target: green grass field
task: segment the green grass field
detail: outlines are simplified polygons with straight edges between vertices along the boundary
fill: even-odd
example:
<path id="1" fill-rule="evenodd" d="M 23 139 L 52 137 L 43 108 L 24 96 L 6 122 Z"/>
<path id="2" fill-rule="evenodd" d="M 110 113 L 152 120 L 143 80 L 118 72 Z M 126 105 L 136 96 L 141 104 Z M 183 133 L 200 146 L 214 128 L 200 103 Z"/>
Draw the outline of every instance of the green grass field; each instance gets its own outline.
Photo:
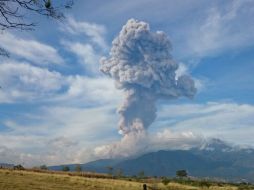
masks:
<path id="1" fill-rule="evenodd" d="M 0 190 L 142 190 L 143 182 L 132 181 L 126 180 L 117 179 L 101 178 L 97 178 L 98 176 L 91 177 L 74 176 L 70 174 L 61 172 L 47 173 L 31 171 L 26 171 L 10 170 L 0 169 Z M 238 187 L 235 185 L 224 184 L 219 186 L 215 185 L 211 185 L 210 187 L 204 187 L 197 185 L 194 186 L 190 185 L 185 185 L 174 182 L 164 185 L 157 180 L 157 183 L 153 180 L 147 180 L 146 182 L 148 186 L 154 189 L 161 190 L 200 190 L 204 189 L 219 190 L 238 190 L 253 189 L 250 187 Z M 104 175 L 100 177 L 105 177 Z"/>

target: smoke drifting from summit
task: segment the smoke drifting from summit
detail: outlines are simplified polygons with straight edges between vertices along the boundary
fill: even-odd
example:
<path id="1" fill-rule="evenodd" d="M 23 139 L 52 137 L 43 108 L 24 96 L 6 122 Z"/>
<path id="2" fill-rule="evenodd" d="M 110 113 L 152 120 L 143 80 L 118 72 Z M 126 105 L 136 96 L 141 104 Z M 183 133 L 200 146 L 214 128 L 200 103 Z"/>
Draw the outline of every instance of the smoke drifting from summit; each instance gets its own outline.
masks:
<path id="1" fill-rule="evenodd" d="M 176 70 L 178 69 L 178 65 L 172 58 L 170 53 L 171 49 L 171 44 L 165 33 L 159 31 L 155 32 L 151 32 L 148 24 L 143 22 L 132 19 L 130 19 L 123 27 L 119 35 L 114 39 L 109 58 L 101 58 L 101 71 L 115 80 L 116 87 L 123 90 L 125 95 L 124 101 L 118 110 L 120 117 L 119 125 L 121 134 L 126 135 L 130 133 L 137 134 L 145 132 L 146 130 L 156 118 L 156 100 L 161 99 L 175 99 L 181 96 L 192 98 L 196 94 L 196 89 L 194 85 L 194 81 L 187 75 L 176 77 Z"/>

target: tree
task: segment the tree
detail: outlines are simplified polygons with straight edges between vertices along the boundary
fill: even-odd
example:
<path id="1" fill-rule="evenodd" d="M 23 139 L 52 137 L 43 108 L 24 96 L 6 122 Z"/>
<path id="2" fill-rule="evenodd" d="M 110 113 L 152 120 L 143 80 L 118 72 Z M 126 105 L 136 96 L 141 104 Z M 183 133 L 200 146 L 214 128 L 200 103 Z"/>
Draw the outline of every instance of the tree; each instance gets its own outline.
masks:
<path id="1" fill-rule="evenodd" d="M 176 171 L 176 176 L 182 178 L 183 177 L 187 177 L 188 175 L 186 170 L 180 170 Z"/>
<path id="2" fill-rule="evenodd" d="M 75 167 L 75 171 L 77 172 L 81 172 L 82 170 L 82 168 L 80 164 L 77 164 Z"/>
<path id="3" fill-rule="evenodd" d="M 66 171 L 64 172 L 70 171 L 70 170 L 69 166 L 63 166 L 62 171 Z"/>
<path id="4" fill-rule="evenodd" d="M 0 30 L 12 29 L 29 30 L 33 30 L 36 24 L 34 22 L 28 21 L 26 20 L 31 20 L 32 16 L 33 15 L 27 16 L 27 13 L 33 13 L 37 14 L 58 20 L 62 20 L 64 19 L 64 15 L 62 11 L 63 9 L 67 9 L 72 7 L 73 6 L 73 2 L 74 0 L 43 0 L 0 0 Z M 9 52 L 7 52 L 4 48 L 0 47 L 0 56 L 10 57 L 9 56 Z"/>
<path id="5" fill-rule="evenodd" d="M 54 1 L 48 0 L 0 0 L 0 29 L 3 30 L 7 29 L 11 29 L 32 30 L 35 25 L 35 23 L 26 21 L 27 18 L 25 14 L 28 13 L 36 13 L 50 18 L 59 19 L 57 20 L 64 18 L 64 15 L 61 10 L 65 8 L 71 8 L 73 4 L 73 0 L 63 0 L 59 1 L 55 0 Z"/>
<path id="6" fill-rule="evenodd" d="M 47 166 L 45 165 L 41 165 L 40 168 L 42 170 L 48 170 Z"/>
<path id="7" fill-rule="evenodd" d="M 171 180 L 165 177 L 162 179 L 162 183 L 165 185 L 169 185 L 168 184 L 170 181 Z"/>
<path id="8" fill-rule="evenodd" d="M 24 170 L 25 168 L 20 164 L 18 165 L 16 165 L 12 168 L 15 170 Z"/>

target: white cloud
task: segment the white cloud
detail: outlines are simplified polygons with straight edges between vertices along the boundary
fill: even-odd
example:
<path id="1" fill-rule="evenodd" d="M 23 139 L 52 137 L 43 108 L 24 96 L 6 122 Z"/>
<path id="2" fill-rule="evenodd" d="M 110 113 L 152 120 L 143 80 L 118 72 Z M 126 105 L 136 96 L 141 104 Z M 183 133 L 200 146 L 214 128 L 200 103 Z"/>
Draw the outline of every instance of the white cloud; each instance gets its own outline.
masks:
<path id="1" fill-rule="evenodd" d="M 177 75 L 175 77 L 177 78 L 188 73 L 188 69 L 186 65 L 182 63 L 179 63 L 179 66 L 175 73 Z"/>
<path id="2" fill-rule="evenodd" d="M 116 89 L 113 80 L 105 77 L 100 77 L 94 78 L 77 75 L 75 76 L 68 76 L 67 78 L 69 86 L 69 87 L 66 93 L 61 95 L 57 97 L 56 101 L 69 101 L 74 103 L 76 102 L 80 105 L 81 102 L 85 104 L 86 105 L 103 105 L 110 104 L 115 103 L 113 104 L 118 104 L 122 97 L 122 91 Z"/>
<path id="3" fill-rule="evenodd" d="M 68 17 L 65 24 L 60 26 L 60 30 L 68 34 L 66 38 L 61 41 L 62 45 L 64 46 L 66 50 L 72 53 L 77 57 L 79 62 L 84 66 L 88 75 L 99 75 L 99 60 L 108 48 L 107 44 L 105 40 L 106 29 L 103 25 L 99 25 L 94 23 L 83 22 L 75 20 L 73 17 Z M 76 41 L 72 40 L 76 38 Z"/>
<path id="4" fill-rule="evenodd" d="M 77 21 L 73 18 L 72 17 L 68 17 L 67 19 L 67 23 L 63 24 L 60 29 L 69 33 L 73 35 L 77 35 L 84 34 L 90 38 L 91 38 L 91 41 L 97 45 L 102 49 L 106 49 L 108 48 L 106 43 L 104 39 L 104 35 L 106 34 L 106 28 L 102 25 L 97 25 L 99 24 L 85 22 Z"/>
<path id="5" fill-rule="evenodd" d="M 213 7 L 209 9 L 207 18 L 200 22 L 193 23 L 192 27 L 188 29 L 189 31 L 186 36 L 188 44 L 188 48 L 190 52 L 191 56 L 198 57 L 212 56 L 226 51 L 231 51 L 237 48 L 241 48 L 250 46 L 254 44 L 253 34 L 254 24 L 250 17 L 254 17 L 252 8 L 253 6 L 253 1 L 244 0 L 242 1 L 231 1 L 222 8 L 218 5 Z"/>
<path id="6" fill-rule="evenodd" d="M 1 47 L 5 49 L 10 52 L 11 56 L 14 54 L 15 55 L 20 58 L 30 61 L 33 63 L 40 65 L 55 64 L 59 64 L 64 62 L 62 58 L 58 53 L 57 49 L 54 48 L 46 44 L 40 43 L 39 41 L 28 39 L 21 38 L 17 36 L 7 32 L 4 33 L 0 35 Z"/>
<path id="7" fill-rule="evenodd" d="M 148 132 L 149 133 L 131 133 L 126 135 L 119 141 L 104 145 L 95 148 L 95 154 L 104 158 L 114 158 L 125 157 L 142 154 L 147 152 L 172 149 L 187 149 L 201 145 L 206 138 L 221 138 L 230 142 L 234 142 L 236 144 L 253 144 L 254 142 L 252 136 L 254 129 L 252 129 L 254 122 L 253 116 L 254 114 L 254 106 L 246 104 L 241 105 L 234 103 L 215 103 L 199 104 L 165 105 L 160 106 L 157 122 L 156 121 Z"/>
<path id="8" fill-rule="evenodd" d="M 4 103 L 8 102 L 25 101 L 49 101 L 64 105 L 64 104 L 85 105 L 94 105 L 114 103 L 118 103 L 121 97 L 121 91 L 116 89 L 112 80 L 105 77 L 100 77 L 94 78 L 77 75 L 69 75 L 65 76 L 55 71 L 50 71 L 47 69 L 33 66 L 25 62 L 20 62 L 9 60 L 2 63 L 0 69 L 0 83 L 2 88 L 0 90 L 0 102 Z"/>
<path id="9" fill-rule="evenodd" d="M 1 63 L 0 72 L 0 82 L 1 86 L 0 95 L 0 102 L 11 102 L 17 100 L 31 100 L 35 98 L 45 97 L 51 94 L 57 93 L 61 88 L 64 83 L 62 75 L 60 73 L 53 71 L 47 70 L 49 69 L 32 66 L 24 62 L 18 62 L 10 60 Z"/>
<path id="10" fill-rule="evenodd" d="M 91 140 L 92 136 L 101 135 L 105 132 L 110 129 L 115 128 L 114 124 L 115 120 L 115 113 L 113 108 L 109 106 L 105 106 L 89 108 L 84 108 L 57 106 L 59 107 L 47 107 L 43 108 L 42 112 L 45 117 L 41 120 L 46 123 L 44 125 L 53 127 L 58 136 L 66 136 L 71 138 L 75 137 L 76 139 L 80 139 L 80 138 L 84 140 L 84 142 Z M 95 138 L 93 143 L 95 143 Z"/>
<path id="11" fill-rule="evenodd" d="M 67 50 L 73 53 L 79 58 L 79 62 L 84 66 L 86 70 L 89 74 L 94 73 L 98 74 L 99 72 L 99 60 L 101 56 L 100 56 L 97 51 L 96 53 L 92 45 L 88 44 L 83 44 L 78 42 L 74 42 L 64 41 L 61 43 L 65 46 L 66 50 Z"/>
<path id="12" fill-rule="evenodd" d="M 165 129 L 161 131 L 154 134 L 152 133 L 130 133 L 126 135 L 119 141 L 114 142 L 106 145 L 99 146 L 95 148 L 95 155 L 101 158 L 122 158 L 141 155 L 145 153 L 161 150 L 185 149 L 189 149 L 201 145 L 203 141 L 202 137 L 194 134 L 191 132 L 173 132 L 168 129 Z"/>
<path id="13" fill-rule="evenodd" d="M 254 106 L 248 104 L 226 103 L 220 103 L 194 104 L 179 105 L 175 105 L 163 106 L 158 115 L 159 116 L 157 125 L 164 124 L 159 128 L 169 127 L 173 130 L 178 131 L 184 131 L 189 130 L 197 134 L 204 134 L 205 136 L 216 137 L 236 142 L 240 144 L 253 144 L 252 132 L 252 128 L 254 125 L 254 121 L 253 117 L 254 113 Z"/>
<path id="14" fill-rule="evenodd" d="M 22 164 L 27 167 L 39 166 L 44 164 L 51 165 L 63 164 L 76 163 L 83 163 L 85 159 L 85 161 L 89 161 L 94 158 L 91 150 L 76 145 L 72 145 L 68 144 L 68 146 L 56 146 L 53 144 L 48 144 L 57 140 L 59 144 L 66 145 L 66 141 L 72 142 L 71 140 L 64 137 L 57 137 L 59 138 L 48 140 L 49 141 L 43 140 L 41 141 L 42 147 L 38 148 L 37 146 L 32 147 L 38 151 L 24 150 L 16 148 L 9 148 L 5 146 L 1 145 L 0 148 L 0 163 Z M 38 144 L 32 139 L 28 142 L 32 144 Z M 17 139 L 20 140 L 22 139 Z"/>
<path id="15" fill-rule="evenodd" d="M 252 131 L 254 110 L 254 106 L 245 104 L 242 105 L 234 103 L 208 103 L 205 104 L 162 105 L 159 110 L 157 122 L 154 123 L 148 133 L 132 134 L 125 136 L 121 140 L 117 141 L 115 135 L 117 131 L 117 115 L 114 110 L 114 106 L 97 107 L 91 108 L 56 106 L 44 107 L 38 112 L 33 114 L 36 119 L 34 120 L 27 116 L 26 120 L 30 120 L 28 126 L 6 120 L 5 125 L 9 130 L 0 135 L 0 143 L 3 147 L 0 152 L 0 161 L 16 161 L 13 163 L 28 163 L 29 166 L 35 165 L 46 164 L 51 165 L 65 163 L 83 163 L 94 159 L 116 157 L 123 157 L 137 155 L 152 151 L 174 149 L 187 149 L 198 146 L 208 137 L 219 137 L 230 142 L 237 144 L 253 144 Z M 174 122 L 170 123 L 173 118 Z"/>
<path id="16" fill-rule="evenodd" d="M 23 118 L 29 124 L 20 124 L 11 120 L 4 121 L 4 126 L 8 128 L 8 131 L 0 133 L 0 142 L 2 150 L 0 146 L 0 162 L 23 163 L 27 166 L 31 166 L 45 164 L 49 165 L 69 163 L 83 163 L 95 159 L 95 155 L 93 153 L 92 147 L 104 142 L 109 138 L 107 134 L 109 131 L 116 130 L 114 123 L 116 122 L 114 110 L 110 107 L 87 108 L 67 107 L 60 106 L 56 107 L 53 106 L 49 107 L 45 107 L 35 113 L 28 115 L 24 115 Z"/>

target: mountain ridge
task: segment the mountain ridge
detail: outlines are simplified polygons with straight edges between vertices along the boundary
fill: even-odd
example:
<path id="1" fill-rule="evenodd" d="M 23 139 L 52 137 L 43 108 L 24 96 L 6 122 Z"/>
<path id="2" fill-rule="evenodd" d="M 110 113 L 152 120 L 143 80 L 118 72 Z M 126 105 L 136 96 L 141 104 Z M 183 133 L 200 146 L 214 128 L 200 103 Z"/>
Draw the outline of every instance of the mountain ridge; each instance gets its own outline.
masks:
<path id="1" fill-rule="evenodd" d="M 109 172 L 108 167 L 109 165 L 116 171 L 121 169 L 125 175 L 137 175 L 142 171 L 148 176 L 168 176 L 172 177 L 175 176 L 175 172 L 182 169 L 186 170 L 192 176 L 198 177 L 221 178 L 227 180 L 242 180 L 242 179 L 254 182 L 254 149 L 250 148 L 242 148 L 238 146 L 233 146 L 219 139 L 212 139 L 198 147 L 187 150 L 161 150 L 144 154 L 140 156 L 123 160 L 107 159 L 103 159 L 81 164 L 82 169 L 86 171 L 105 173 Z M 48 169 L 57 170 L 61 170 L 61 166 L 53 166 Z M 71 170 L 74 170 L 75 163 L 74 165 L 69 165 Z"/>

